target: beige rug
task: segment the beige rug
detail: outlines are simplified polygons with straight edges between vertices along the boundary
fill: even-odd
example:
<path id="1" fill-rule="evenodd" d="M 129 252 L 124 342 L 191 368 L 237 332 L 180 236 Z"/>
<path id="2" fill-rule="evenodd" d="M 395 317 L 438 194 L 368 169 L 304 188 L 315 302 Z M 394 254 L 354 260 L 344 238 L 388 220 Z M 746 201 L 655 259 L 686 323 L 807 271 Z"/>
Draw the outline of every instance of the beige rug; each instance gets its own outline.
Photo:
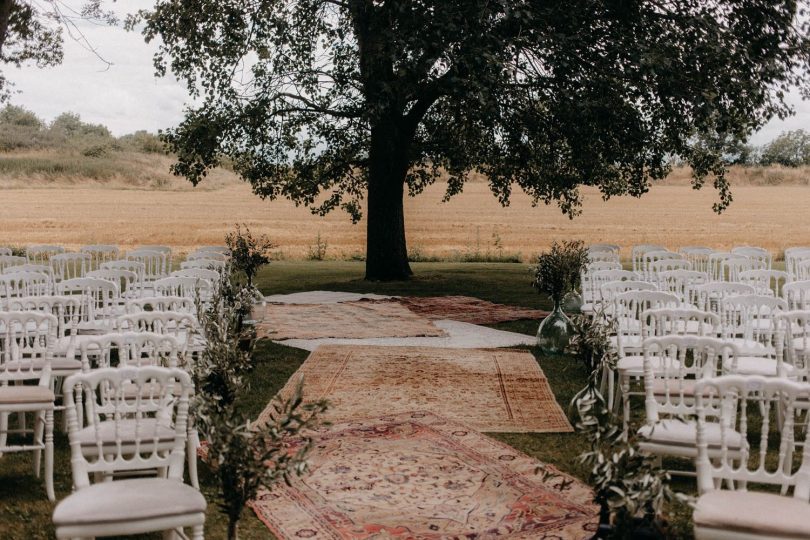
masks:
<path id="1" fill-rule="evenodd" d="M 429 320 L 414 313 L 398 303 L 361 301 L 357 302 L 318 304 L 270 304 L 254 307 L 253 318 L 256 322 L 257 337 L 277 340 L 294 339 L 346 338 L 407 337 L 428 336 L 443 337 L 448 335 Z"/>
<path id="2" fill-rule="evenodd" d="M 563 411 L 558 404 L 534 357 L 528 352 L 510 350 L 324 345 L 313 352 L 280 392 L 288 396 L 294 389 L 300 377 L 305 377 L 305 399 L 328 399 L 331 405 L 325 416 L 326 420 L 341 421 L 418 410 L 430 411 L 456 421 L 461 421 L 480 431 L 491 432 L 569 432 L 573 430 Z"/>
<path id="3" fill-rule="evenodd" d="M 598 521 L 598 507 L 592 503 L 593 493 L 585 484 L 548 466 L 549 475 L 537 474 L 541 463 L 464 425 L 427 412 L 418 411 L 335 424 L 315 431 L 313 448 L 308 458 L 309 471 L 301 477 L 292 477 L 289 485 L 279 481 L 271 491 L 263 490 L 251 505 L 258 516 L 280 540 L 457 540 L 465 539 L 496 540 L 585 539 L 593 537 Z M 289 450 L 294 453 L 301 441 L 293 441 Z"/>
<path id="4" fill-rule="evenodd" d="M 528 319 L 533 320 L 539 320 L 548 316 L 549 312 L 517 306 L 498 304 L 468 296 L 441 296 L 437 297 L 399 297 L 388 301 L 398 302 L 414 312 L 432 320 L 452 320 L 480 325 L 488 325 L 503 322 Z"/>

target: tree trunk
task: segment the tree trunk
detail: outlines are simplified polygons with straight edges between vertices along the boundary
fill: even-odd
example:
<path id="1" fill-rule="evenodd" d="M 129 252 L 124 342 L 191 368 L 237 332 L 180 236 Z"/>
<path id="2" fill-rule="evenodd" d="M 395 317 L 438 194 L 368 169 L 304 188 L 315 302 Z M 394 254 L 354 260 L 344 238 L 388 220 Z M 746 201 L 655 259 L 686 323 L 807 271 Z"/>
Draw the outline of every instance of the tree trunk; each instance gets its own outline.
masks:
<path id="1" fill-rule="evenodd" d="M 403 200 L 405 178 L 408 166 L 407 148 L 409 143 L 403 141 L 402 135 L 395 122 L 389 121 L 371 130 L 371 145 L 369 158 L 369 174 L 367 220 L 366 280 L 380 281 L 403 280 L 408 279 L 412 274 L 408 259 L 405 233 Z"/>
<path id="2" fill-rule="evenodd" d="M 227 536 L 228 540 L 238 540 L 238 519 L 236 520 L 229 519 L 227 530 Z"/>

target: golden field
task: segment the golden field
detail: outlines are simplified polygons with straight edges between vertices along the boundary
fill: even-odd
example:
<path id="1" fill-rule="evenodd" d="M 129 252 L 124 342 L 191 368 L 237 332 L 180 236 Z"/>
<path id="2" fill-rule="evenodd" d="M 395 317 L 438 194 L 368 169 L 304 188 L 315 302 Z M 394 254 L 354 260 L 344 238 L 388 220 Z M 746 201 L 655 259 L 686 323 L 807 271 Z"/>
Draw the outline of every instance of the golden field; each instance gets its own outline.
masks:
<path id="1" fill-rule="evenodd" d="M 734 203 L 722 216 L 715 215 L 710 208 L 717 195 L 710 186 L 694 192 L 678 172 L 640 199 L 618 198 L 603 202 L 596 191 L 586 190 L 583 214 L 571 221 L 554 206 L 533 208 L 526 196 L 516 193 L 509 208 L 501 208 L 483 181 L 468 182 L 463 193 L 447 203 L 441 203 L 444 186 L 438 183 L 419 196 L 405 200 L 409 250 L 422 257 L 457 258 L 466 254 L 517 254 L 525 261 L 556 239 L 579 239 L 588 242 L 614 242 L 626 250 L 635 243 L 660 243 L 672 248 L 694 244 L 723 248 L 744 244 L 763 246 L 776 253 L 791 245 L 810 245 L 808 214 L 810 187 L 806 186 L 807 169 L 792 170 L 793 181 L 778 185 L 753 185 L 757 181 L 746 181 L 746 171 L 735 172 L 739 185 L 733 188 Z M 245 223 L 255 232 L 267 233 L 278 246 L 277 257 L 306 258 L 319 236 L 326 245 L 326 259 L 358 257 L 364 250 L 365 224 L 352 225 L 346 215 L 338 211 L 322 219 L 286 201 L 263 201 L 252 194 L 249 187 L 231 178 L 221 178 L 197 190 L 178 180 L 163 184 L 163 189 L 143 188 L 112 182 L 30 182 L 0 178 L 0 245 L 24 245 L 34 243 L 61 243 L 71 248 L 90 243 L 116 243 L 127 249 L 139 244 L 168 244 L 183 252 L 202 244 L 222 244 L 224 234 L 237 222 Z"/>

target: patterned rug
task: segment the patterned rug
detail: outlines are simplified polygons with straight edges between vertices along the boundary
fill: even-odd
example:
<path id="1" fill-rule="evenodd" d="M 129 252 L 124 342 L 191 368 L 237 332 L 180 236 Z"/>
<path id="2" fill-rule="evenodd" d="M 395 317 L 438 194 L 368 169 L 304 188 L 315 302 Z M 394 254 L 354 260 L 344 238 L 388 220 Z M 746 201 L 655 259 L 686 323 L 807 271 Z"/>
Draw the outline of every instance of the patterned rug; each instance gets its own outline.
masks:
<path id="1" fill-rule="evenodd" d="M 446 336 L 445 332 L 436 326 L 429 320 L 412 312 L 398 303 L 362 301 L 356 302 L 318 304 L 271 304 L 255 306 L 252 317 L 256 320 L 257 337 L 277 340 L 292 339 L 402 337 L 427 336 Z"/>
<path id="2" fill-rule="evenodd" d="M 387 301 L 399 303 L 416 313 L 432 320 L 440 320 L 447 319 L 481 325 L 486 325 L 525 319 L 538 320 L 545 318 L 550 312 L 522 307 L 493 303 L 473 297 L 463 296 L 441 296 L 437 297 L 400 297 Z"/>
<path id="3" fill-rule="evenodd" d="M 279 481 L 271 492 L 263 491 L 251 505 L 258 516 L 280 540 L 416 540 L 507 539 L 511 540 L 584 539 L 592 537 L 597 525 L 598 508 L 592 504 L 592 493 L 586 485 L 550 467 L 545 468 L 551 475 L 536 474 L 539 462 L 466 426 L 426 412 L 410 412 L 381 418 L 340 423 L 318 430 L 309 460 L 311 470 L 302 477 L 291 479 L 291 486 Z"/>
<path id="4" fill-rule="evenodd" d="M 485 432 L 571 432 L 572 427 L 556 400 L 543 373 L 532 355 L 524 351 L 489 349 L 449 349 L 445 348 L 323 345 L 310 355 L 281 391 L 282 396 L 290 396 L 302 375 L 305 381 L 304 394 L 307 399 L 328 399 L 331 405 L 325 416 L 326 420 L 341 421 L 418 410 L 428 410 Z M 271 412 L 269 408 L 258 418 L 259 423 Z"/>

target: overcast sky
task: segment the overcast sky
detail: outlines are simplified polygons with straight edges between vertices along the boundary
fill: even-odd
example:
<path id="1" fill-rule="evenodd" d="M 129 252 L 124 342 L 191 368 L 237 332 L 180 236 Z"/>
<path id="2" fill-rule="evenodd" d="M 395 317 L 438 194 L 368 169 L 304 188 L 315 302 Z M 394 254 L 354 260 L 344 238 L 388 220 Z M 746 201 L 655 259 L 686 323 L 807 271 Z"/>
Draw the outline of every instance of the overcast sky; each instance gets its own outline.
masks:
<path id="1" fill-rule="evenodd" d="M 62 112 L 71 111 L 80 114 L 83 120 L 106 125 L 116 136 L 142 129 L 153 131 L 175 125 L 182 119 L 183 106 L 189 99 L 184 85 L 172 77 L 155 78 L 152 60 L 155 46 L 146 44 L 139 33 L 126 32 L 120 28 L 84 24 L 81 28 L 88 41 L 97 49 L 98 53 L 112 64 L 109 68 L 91 52 L 69 37 L 65 38 L 65 56 L 63 64 L 54 68 L 40 69 L 31 66 L 18 69 L 6 67 L 7 77 L 14 82 L 19 93 L 13 95 L 12 102 L 32 110 L 49 121 Z M 802 101 L 794 91 L 791 101 L 797 110 L 796 115 L 784 121 L 773 120 L 751 139 L 754 144 L 761 144 L 769 141 L 782 131 L 810 127 L 810 102 Z M 112 4 L 120 10 L 123 3 L 130 12 L 150 5 L 152 0 L 129 0 Z"/>

